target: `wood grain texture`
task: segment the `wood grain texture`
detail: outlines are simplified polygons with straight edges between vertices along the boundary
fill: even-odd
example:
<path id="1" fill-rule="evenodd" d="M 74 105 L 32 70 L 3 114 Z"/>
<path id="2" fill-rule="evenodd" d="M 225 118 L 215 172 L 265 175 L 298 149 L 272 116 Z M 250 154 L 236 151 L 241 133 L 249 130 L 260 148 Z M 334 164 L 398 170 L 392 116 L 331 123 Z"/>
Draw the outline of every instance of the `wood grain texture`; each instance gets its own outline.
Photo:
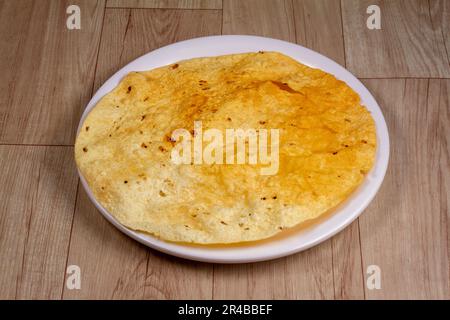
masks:
<path id="1" fill-rule="evenodd" d="M 335 299 L 364 299 L 364 282 L 362 266 L 360 236 L 359 221 L 360 217 L 350 225 L 331 239 L 332 245 L 333 262 L 334 296 Z M 365 211 L 361 214 L 364 215 Z"/>
<path id="2" fill-rule="evenodd" d="M 105 220 L 82 191 L 78 197 L 70 248 L 69 263 L 79 265 L 84 278 L 81 290 L 65 290 L 63 298 L 101 298 L 126 299 L 137 298 L 160 299 L 199 299 L 212 297 L 213 270 L 212 265 L 188 262 L 161 254 L 142 246 L 122 234 Z M 95 82 L 95 87 L 101 85 L 107 78 L 132 59 L 161 46 L 188 38 L 216 34 L 220 33 L 221 15 L 219 11 L 209 10 L 159 10 L 107 9 L 103 29 L 103 33 Z"/>
<path id="3" fill-rule="evenodd" d="M 0 165 L 2 172 L 0 179 L 0 254 L 1 258 L 0 269 L 0 299 L 57 299 L 61 297 L 70 232 L 72 222 L 77 181 L 76 171 L 72 160 L 73 148 L 69 147 L 10 146 L 0 146 Z"/>
<path id="4" fill-rule="evenodd" d="M 100 30 L 104 9 L 104 1 L 95 1 L 83 0 L 77 2 L 81 10 L 81 30 L 68 30 L 66 26 L 66 8 L 72 3 L 69 1 L 2 1 L 0 5 L 0 53 L 2 57 L 0 61 L 0 89 L 3 93 L 0 98 L 0 143 L 50 144 L 73 144 L 74 136 L 80 113 L 90 97 L 100 36 Z"/>
<path id="5" fill-rule="evenodd" d="M 295 42 L 295 33 L 292 0 L 248 0 L 244 1 L 238 0 L 223 0 L 223 25 L 222 34 L 243 34 L 264 36 Z"/>
<path id="6" fill-rule="evenodd" d="M 214 272 L 214 299 L 333 299 L 334 295 L 333 288 L 333 272 L 332 263 L 331 242 L 328 241 L 318 246 L 298 254 L 271 261 L 250 264 L 230 265 L 215 265 Z"/>
<path id="7" fill-rule="evenodd" d="M 450 62 L 450 2 L 447 0 L 429 0 L 430 10 L 431 19 L 433 28 L 439 32 L 440 31 L 444 40 L 444 44 L 449 64 Z"/>
<path id="8" fill-rule="evenodd" d="M 390 1 L 356 0 L 341 1 L 343 21 L 347 68 L 358 77 L 368 78 L 397 77 L 450 77 L 450 66 L 448 60 L 442 32 L 440 25 L 432 23 L 428 1 L 416 0 L 407 1 L 403 0 Z M 366 21 L 369 16 L 366 12 L 367 6 L 375 4 L 381 8 L 381 30 L 371 30 L 367 28 Z"/>
<path id="9" fill-rule="evenodd" d="M 382 278 L 381 290 L 366 290 L 366 298 L 371 299 L 375 298 L 390 299 L 449 299 L 449 266 L 447 242 L 447 227 L 448 209 L 442 196 L 442 176 L 439 174 L 449 168 L 442 167 L 442 151 L 448 154 L 448 150 L 442 150 L 445 131 L 440 130 L 440 117 L 448 115 L 448 105 L 438 102 L 442 95 L 448 96 L 439 80 L 415 79 L 393 79 L 391 80 L 365 80 L 364 82 L 374 95 L 383 109 L 390 132 L 391 152 L 389 168 L 382 188 L 372 204 L 360 218 L 362 254 L 364 269 L 373 264 L 380 266 Z"/>
<path id="10" fill-rule="evenodd" d="M 68 260 L 68 265 L 78 265 L 81 270 L 81 290 L 69 290 L 65 285 L 63 299 L 141 299 L 144 294 L 148 254 L 146 249 L 130 238 L 120 232 L 111 224 L 105 220 L 88 198 L 82 186 L 80 185 L 77 201 Z"/>
<path id="11" fill-rule="evenodd" d="M 440 194 L 441 210 L 443 211 L 444 219 L 446 216 L 447 234 L 447 253 L 449 261 L 448 263 L 449 267 L 449 274 L 450 272 L 450 129 L 448 124 L 450 123 L 450 79 L 446 80 L 440 80 L 440 94 L 438 102 L 439 106 L 439 129 L 438 129 L 442 136 L 440 140 L 440 169 L 439 173 L 441 178 L 440 189 Z"/>
<path id="12" fill-rule="evenodd" d="M 345 56 L 343 39 L 342 34 L 341 13 L 339 0 L 293 0 L 294 17 L 297 43 L 323 54 L 344 66 L 345 66 Z"/>
<path id="13" fill-rule="evenodd" d="M 138 243 L 119 231 L 102 216 L 88 198 L 83 188 L 80 186 L 69 254 L 68 265 L 78 265 L 81 270 L 81 290 L 70 290 L 64 287 L 64 299 L 201 299 L 212 298 L 212 266 L 199 263 L 185 261 L 156 252 Z"/>
<path id="14" fill-rule="evenodd" d="M 112 8 L 154 8 L 177 9 L 222 9 L 222 0 L 107 0 L 107 7 Z"/>
<path id="15" fill-rule="evenodd" d="M 220 34 L 221 26 L 221 12 L 217 10 L 176 10 L 154 9 L 145 10 L 133 9 L 107 9 L 105 19 L 104 31 L 102 37 L 97 71 L 95 79 L 95 90 L 114 73 L 123 66 L 134 59 L 157 48 L 179 41 L 201 36 L 216 35 Z"/>
<path id="16" fill-rule="evenodd" d="M 60 146 L 1 145 L 6 144 L 72 144 L 81 113 L 92 92 L 120 68 L 140 55 L 173 42 L 200 36 L 221 34 L 246 34 L 261 35 L 299 43 L 331 58 L 361 77 L 427 78 L 450 77 L 450 2 L 445 0 L 377 1 L 335 0 L 223 0 L 223 17 L 221 8 L 222 0 L 83 0 L 75 2 L 80 6 L 82 30 L 68 31 L 65 25 L 67 1 L 0 1 L 0 89 L 7 93 L 0 97 L 0 254 L 0 298 L 35 299 L 210 299 L 378 299 L 450 299 L 450 79 L 370 79 L 363 80 L 382 108 L 389 127 L 391 143 L 391 156 L 388 172 L 379 194 L 358 220 L 333 238 L 307 251 L 273 261 L 241 265 L 211 265 L 174 258 L 145 247 L 121 233 L 101 216 L 78 183 L 73 161 L 73 147 Z M 65 285 L 66 264 L 75 264 L 81 267 L 81 290 L 68 290 Z M 373 263 L 381 268 L 381 290 L 369 290 L 366 286 L 366 268 Z M 380 5 L 382 30 L 367 30 L 368 4 Z"/>
<path id="17" fill-rule="evenodd" d="M 145 299 L 213 299 L 213 267 L 211 264 L 189 261 L 171 256 L 166 255 L 156 251 L 150 250 L 147 268 L 147 276 L 145 286 Z"/>

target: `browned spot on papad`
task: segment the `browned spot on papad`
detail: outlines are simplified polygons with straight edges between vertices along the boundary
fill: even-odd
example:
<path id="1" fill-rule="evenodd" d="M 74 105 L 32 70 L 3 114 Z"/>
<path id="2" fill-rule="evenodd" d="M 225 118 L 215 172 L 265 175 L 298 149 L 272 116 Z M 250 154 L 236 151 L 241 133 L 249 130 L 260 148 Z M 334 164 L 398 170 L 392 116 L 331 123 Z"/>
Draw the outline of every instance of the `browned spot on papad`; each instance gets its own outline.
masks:
<path id="1" fill-rule="evenodd" d="M 176 140 L 172 138 L 170 134 L 166 134 L 165 136 L 165 140 L 174 146 L 176 142 Z"/>
<path id="2" fill-rule="evenodd" d="M 291 88 L 287 83 L 283 83 L 278 81 L 270 81 L 280 89 L 286 91 L 290 93 L 302 94 L 302 93 Z"/>

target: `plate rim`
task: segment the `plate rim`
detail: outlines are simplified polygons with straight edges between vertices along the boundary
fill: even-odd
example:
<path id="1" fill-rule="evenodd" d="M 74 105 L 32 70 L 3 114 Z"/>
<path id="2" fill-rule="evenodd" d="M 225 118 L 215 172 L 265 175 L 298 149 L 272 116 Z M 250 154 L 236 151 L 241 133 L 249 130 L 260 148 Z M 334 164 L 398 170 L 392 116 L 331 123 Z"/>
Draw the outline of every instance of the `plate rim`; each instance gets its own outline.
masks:
<path id="1" fill-rule="evenodd" d="M 85 107 L 80 120 L 77 131 L 77 136 L 86 117 L 100 99 L 114 88 L 126 74 L 132 71 L 143 71 L 166 65 L 182 60 L 193 58 L 192 52 L 184 53 L 188 57 L 174 60 L 170 55 L 168 51 L 195 47 L 195 45 L 205 45 L 209 42 L 223 44 L 227 42 L 239 43 L 243 48 L 256 46 L 252 42 L 260 43 L 262 51 L 277 51 L 272 49 L 268 50 L 264 49 L 268 44 L 282 48 L 281 52 L 306 65 L 322 69 L 345 82 L 356 92 L 360 95 L 362 102 L 371 112 L 377 128 L 377 145 L 376 158 L 372 169 L 365 178 L 362 185 L 370 185 L 370 190 L 364 190 L 369 194 L 360 200 L 361 185 L 332 213 L 332 215 L 311 228 L 316 229 L 325 224 L 351 204 L 354 199 L 359 200 L 351 214 L 343 215 L 339 220 L 339 224 L 327 231 L 318 230 L 319 235 L 311 235 L 312 240 L 302 245 L 299 240 L 304 232 L 300 231 L 288 237 L 290 241 L 276 240 L 279 244 L 270 250 L 272 241 L 257 244 L 243 245 L 238 247 L 220 248 L 197 247 L 161 240 L 154 236 L 129 229 L 116 220 L 95 198 L 79 168 L 77 168 L 81 183 L 89 198 L 104 217 L 122 232 L 137 241 L 153 249 L 181 258 L 198 261 L 216 263 L 246 263 L 276 259 L 306 250 L 332 237 L 341 231 L 360 216 L 376 195 L 385 177 L 389 161 L 390 145 L 388 129 L 381 109 L 373 96 L 360 80 L 345 68 L 329 58 L 317 52 L 297 44 L 277 39 L 248 35 L 219 35 L 194 38 L 176 42 L 149 52 L 131 61 L 117 71 L 101 85 Z M 287 53 L 287 48 L 293 51 L 298 50 L 299 55 L 311 55 L 321 66 L 314 65 L 298 59 Z M 158 55 L 164 54 L 167 63 L 158 63 L 154 66 L 146 68 L 139 68 L 144 64 L 149 65 L 144 61 Z M 203 54 L 195 57 L 215 56 L 219 54 Z M 234 51 L 234 53 L 249 52 L 245 51 Z M 338 75 L 327 69 L 333 69 Z M 375 172 L 376 176 L 372 176 Z"/>

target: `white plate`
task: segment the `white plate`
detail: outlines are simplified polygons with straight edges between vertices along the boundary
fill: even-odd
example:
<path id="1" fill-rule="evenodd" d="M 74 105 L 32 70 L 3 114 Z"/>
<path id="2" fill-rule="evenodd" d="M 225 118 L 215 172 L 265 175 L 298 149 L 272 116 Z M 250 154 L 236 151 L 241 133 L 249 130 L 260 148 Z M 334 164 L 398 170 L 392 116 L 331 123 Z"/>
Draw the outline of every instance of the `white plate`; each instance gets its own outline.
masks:
<path id="1" fill-rule="evenodd" d="M 122 78 L 131 71 L 143 71 L 170 64 L 181 60 L 199 57 L 223 55 L 227 54 L 262 51 L 277 51 L 289 56 L 306 65 L 323 70 L 334 75 L 339 79 L 344 81 L 361 96 L 362 103 L 371 113 L 376 123 L 377 137 L 377 151 L 375 165 L 362 184 L 334 213 L 319 223 L 285 237 L 277 238 L 257 244 L 237 246 L 219 247 L 190 246 L 166 242 L 149 235 L 134 231 L 122 225 L 95 199 L 84 178 L 79 171 L 81 181 L 89 197 L 104 216 L 109 221 L 121 231 L 138 241 L 154 249 L 176 256 L 199 261 L 226 263 L 239 263 L 252 262 L 272 259 L 292 254 L 309 248 L 331 237 L 343 229 L 359 216 L 371 201 L 380 187 L 387 169 L 389 154 L 389 140 L 387 128 L 383 115 L 375 99 L 359 80 L 343 67 L 322 55 L 301 46 L 283 41 L 274 39 L 252 36 L 228 35 L 197 38 L 172 44 L 146 54 L 128 64 L 107 80 L 91 99 L 84 112 L 78 130 L 89 112 L 103 96 L 117 86 Z"/>

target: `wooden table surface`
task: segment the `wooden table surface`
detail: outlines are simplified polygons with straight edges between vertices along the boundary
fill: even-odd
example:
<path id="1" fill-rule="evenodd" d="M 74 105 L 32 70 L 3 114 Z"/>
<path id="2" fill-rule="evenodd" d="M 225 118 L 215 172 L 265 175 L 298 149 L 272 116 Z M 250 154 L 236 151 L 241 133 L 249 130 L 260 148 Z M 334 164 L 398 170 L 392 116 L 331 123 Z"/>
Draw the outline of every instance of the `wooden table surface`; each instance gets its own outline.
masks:
<path id="1" fill-rule="evenodd" d="M 449 276 L 450 158 L 450 0 L 385 0 L 104 0 L 98 1 L 84 0 L 62 1 L 0 0 L 0 298 L 17 299 L 72 299 L 77 298 L 136 299 L 242 299 L 353 299 L 450 298 Z M 251 34 L 277 38 L 300 44 L 322 53 L 340 63 L 362 80 L 380 104 L 389 128 L 391 143 L 391 156 L 387 175 L 378 195 L 357 221 L 333 238 L 307 251 L 273 261 L 239 265 L 227 265 L 198 263 L 172 257 L 147 248 L 118 231 L 99 214 L 80 186 L 74 162 L 73 150 L 76 128 L 83 110 L 95 90 L 117 70 L 138 56 L 170 43 L 195 37 L 221 34 Z M 81 290 L 69 290 L 66 285 L 66 269 L 67 265 L 78 265 L 81 270 Z M 366 27 L 367 7 L 376 3 L 381 9 L 381 30 L 370 30 Z M 68 30 L 66 7 L 75 3 L 81 8 L 81 30 Z M 375 264 L 381 269 L 381 290 L 370 290 L 366 285 L 367 267 Z"/>

